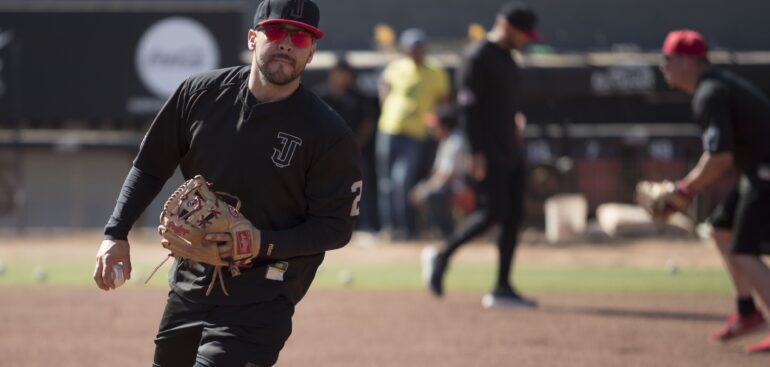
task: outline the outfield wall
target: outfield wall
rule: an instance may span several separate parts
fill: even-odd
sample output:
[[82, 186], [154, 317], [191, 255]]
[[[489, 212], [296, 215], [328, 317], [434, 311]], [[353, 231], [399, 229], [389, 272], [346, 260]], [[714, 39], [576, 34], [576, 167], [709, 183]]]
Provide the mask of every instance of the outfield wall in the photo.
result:
[[[2, 144], [3, 134], [0, 134], [0, 228], [34, 229], [79, 228], [100, 228], [106, 223], [141, 139], [141, 133], [101, 131], [52, 131], [26, 130], [11, 144]], [[527, 224], [541, 226], [543, 219], [543, 202], [552, 195], [565, 192], [579, 192], [586, 195], [591, 213], [602, 202], [631, 202], [634, 184], [641, 179], [676, 179], [684, 175], [700, 153], [699, 128], [691, 124], [615, 124], [529, 125], [525, 134], [530, 172], [526, 206], [528, 215]], [[163, 202], [183, 180], [177, 171], [135, 226], [155, 227]], [[701, 219], [728, 187], [720, 186], [702, 196], [693, 214]]]

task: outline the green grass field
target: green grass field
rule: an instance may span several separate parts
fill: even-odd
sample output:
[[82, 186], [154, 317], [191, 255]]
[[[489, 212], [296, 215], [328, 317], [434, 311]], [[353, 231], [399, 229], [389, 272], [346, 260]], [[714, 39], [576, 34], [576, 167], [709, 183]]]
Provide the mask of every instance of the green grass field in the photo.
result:
[[[720, 268], [683, 268], [673, 275], [662, 268], [639, 268], [608, 266], [532, 266], [522, 265], [515, 268], [515, 285], [528, 293], [639, 294], [730, 294], [730, 285], [724, 270]], [[314, 289], [335, 289], [405, 291], [413, 291], [422, 289], [419, 264], [415, 263], [399, 264], [367, 264], [334, 262], [322, 265], [313, 286]], [[36, 262], [25, 260], [7, 263], [0, 279], [0, 286], [59, 286], [92, 287], [93, 262]], [[492, 265], [464, 264], [452, 264], [447, 276], [445, 287], [451, 291], [486, 292], [493, 282], [495, 269]], [[134, 264], [134, 279], [128, 282], [130, 287], [146, 286], [136, 281], [137, 274], [148, 275], [156, 264]], [[169, 264], [165, 264], [146, 287], [165, 287]], [[34, 269], [39, 266], [45, 269], [46, 277], [45, 282], [37, 282]], [[345, 273], [351, 274], [352, 282], [346, 286], [341, 281]]]

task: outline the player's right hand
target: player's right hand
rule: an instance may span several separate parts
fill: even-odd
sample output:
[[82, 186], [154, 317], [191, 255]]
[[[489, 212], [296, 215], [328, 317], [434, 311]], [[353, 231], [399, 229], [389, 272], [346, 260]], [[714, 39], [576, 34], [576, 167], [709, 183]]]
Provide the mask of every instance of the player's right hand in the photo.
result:
[[415, 206], [421, 207], [426, 198], [429, 186], [426, 181], [422, 181], [415, 185], [413, 189], [409, 193], [408, 198], [410, 203]]
[[115, 288], [112, 269], [115, 264], [119, 263], [123, 263], [123, 275], [126, 280], [130, 279], [131, 268], [130, 255], [130, 247], [128, 241], [122, 240], [103, 240], [96, 255], [96, 263], [93, 277], [97, 287], [103, 290], [108, 291]]

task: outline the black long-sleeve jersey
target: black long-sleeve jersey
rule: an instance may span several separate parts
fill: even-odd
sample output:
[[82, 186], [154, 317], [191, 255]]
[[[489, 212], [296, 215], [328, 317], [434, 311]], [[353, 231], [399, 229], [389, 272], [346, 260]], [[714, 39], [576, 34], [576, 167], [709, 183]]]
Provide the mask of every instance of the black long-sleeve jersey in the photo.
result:
[[509, 50], [501, 48], [488, 40], [484, 40], [472, 45], [464, 55], [463, 63], [458, 75], [458, 103], [460, 107], [460, 122], [466, 132], [472, 152], [483, 154], [488, 162], [496, 166], [512, 166], [521, 159], [523, 153], [515, 122], [515, 116], [519, 108], [520, 83], [517, 66]]
[[703, 141], [704, 150], [712, 153], [723, 152], [732, 152], [734, 163], [738, 169], [744, 172], [752, 170], [760, 163], [770, 163], [770, 101], [760, 90], [744, 79], [727, 71], [712, 67], [704, 72], [699, 79], [692, 103], [693, 112], [696, 120], [704, 128]]
[[230, 296], [216, 290], [209, 296], [204, 296], [214, 267], [177, 259], [169, 279], [172, 289], [184, 297], [201, 303], [222, 304], [245, 304], [284, 297], [297, 303], [306, 293], [327, 250], [339, 248], [348, 243], [355, 223], [361, 191], [360, 156], [352, 132], [338, 114], [302, 85], [286, 99], [268, 103], [259, 103], [247, 88], [250, 69], [246, 66], [217, 70], [192, 77], [183, 82], [156, 117], [144, 139], [134, 163], [135, 168], [148, 175], [168, 180], [178, 165], [185, 179], [201, 174], [214, 185], [215, 190], [233, 194], [242, 200], [242, 212], [261, 232], [261, 245], [271, 249], [269, 255], [258, 258], [251, 268], [243, 270], [241, 276], [231, 277], [227, 271], [225, 280]]

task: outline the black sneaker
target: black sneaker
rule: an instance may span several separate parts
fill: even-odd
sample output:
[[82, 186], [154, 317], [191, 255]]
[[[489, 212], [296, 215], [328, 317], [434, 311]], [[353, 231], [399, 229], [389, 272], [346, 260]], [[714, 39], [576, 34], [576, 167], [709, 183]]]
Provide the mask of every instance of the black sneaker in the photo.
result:
[[524, 308], [531, 309], [537, 307], [537, 302], [534, 300], [526, 298], [522, 296], [510, 288], [499, 288], [483, 296], [482, 301], [482, 306], [487, 309], [494, 308]]

